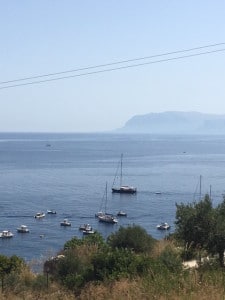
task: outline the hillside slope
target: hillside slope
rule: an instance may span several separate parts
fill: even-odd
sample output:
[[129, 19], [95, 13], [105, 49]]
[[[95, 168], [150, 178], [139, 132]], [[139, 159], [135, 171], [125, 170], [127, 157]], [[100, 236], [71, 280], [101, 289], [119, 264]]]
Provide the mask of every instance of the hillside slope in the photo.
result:
[[143, 115], [137, 115], [133, 117], [125, 123], [124, 127], [120, 128], [118, 132], [129, 133], [138, 133], [173, 134], [225, 134], [225, 115], [207, 114], [196, 112], [183, 112], [167, 111], [169, 112], [157, 113], [151, 113]]

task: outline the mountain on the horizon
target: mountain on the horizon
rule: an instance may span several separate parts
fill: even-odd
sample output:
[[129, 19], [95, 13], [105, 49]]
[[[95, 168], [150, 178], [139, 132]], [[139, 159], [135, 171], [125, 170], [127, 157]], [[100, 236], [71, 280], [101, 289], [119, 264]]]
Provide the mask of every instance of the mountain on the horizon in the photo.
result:
[[206, 114], [198, 112], [189, 112], [167, 111], [169, 112], [157, 113], [151, 113], [143, 115], [136, 115], [126, 122], [124, 127], [118, 129], [119, 132], [124, 133], [141, 133], [164, 134], [225, 134], [225, 115], [213, 114]]

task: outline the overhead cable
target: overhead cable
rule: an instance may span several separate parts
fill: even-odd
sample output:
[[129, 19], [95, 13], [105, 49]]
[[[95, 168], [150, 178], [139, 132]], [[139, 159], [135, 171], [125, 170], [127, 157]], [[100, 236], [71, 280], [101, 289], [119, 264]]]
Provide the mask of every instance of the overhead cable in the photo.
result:
[[[128, 65], [124, 65], [113, 68], [109, 68], [97, 70], [94, 71], [81, 73], [53, 78], [49, 78], [41, 80], [25, 82], [26, 83], [21, 83], [3, 86], [0, 87], [0, 89], [4, 89], [16, 87], [43, 83], [46, 82], [54, 81], [72, 78], [77, 77], [86, 76], [101, 73], [114, 71], [124, 69], [132, 68], [147, 65], [165, 62], [193, 57], [225, 51], [225, 47], [221, 49], [217, 49], [203, 52], [194, 53], [186, 55], [171, 57], [163, 59], [144, 62], [142, 63]], [[138, 58], [111, 63], [93, 66], [82, 68], [66, 71], [54, 73], [45, 74], [36, 76], [32, 76], [24, 78], [16, 79], [13, 80], [0, 82], [0, 85], [3, 85], [15, 82], [29, 80], [57, 75], [74, 72], [82, 71], [97, 68], [95, 69], [124, 63], [137, 61], [144, 60], [152, 58], [160, 57], [177, 53], [180, 53], [207, 48], [219, 45], [225, 45], [225, 43], [216, 44], [204, 46], [188, 49], [149, 56]]]

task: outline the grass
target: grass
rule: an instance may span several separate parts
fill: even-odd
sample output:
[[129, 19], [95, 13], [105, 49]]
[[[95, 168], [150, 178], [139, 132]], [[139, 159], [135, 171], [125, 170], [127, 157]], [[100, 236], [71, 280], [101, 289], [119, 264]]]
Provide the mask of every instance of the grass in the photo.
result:
[[[174, 264], [166, 264], [174, 260], [179, 251], [172, 241], [167, 241], [163, 240], [158, 242], [151, 254], [152, 263], [149, 272], [141, 277], [120, 278], [119, 280], [106, 280], [102, 282], [92, 281], [86, 284], [81, 290], [79, 294], [75, 296], [73, 292], [66, 289], [61, 282], [55, 280], [49, 275], [48, 286], [46, 274], [33, 274], [28, 267], [25, 265], [20, 274], [14, 273], [7, 276], [4, 281], [4, 290], [2, 294], [0, 290], [0, 300], [31, 300], [35, 299], [48, 300], [69, 300], [73, 299], [82, 300], [134, 300], [138, 299], [145, 300], [208, 300], [225, 300], [225, 270], [221, 269], [214, 261], [211, 265], [208, 261], [198, 269], [174, 269]], [[82, 245], [74, 250], [74, 255], [82, 260], [84, 264], [90, 263], [91, 257], [91, 253], [96, 253], [97, 249], [96, 246], [86, 246]]]
[[218, 270], [214, 270], [204, 271], [203, 276], [196, 270], [187, 270], [179, 276], [176, 274], [166, 274], [166, 277], [161, 274], [156, 274], [153, 280], [150, 274], [144, 278], [136, 278], [131, 280], [127, 279], [123, 279], [112, 282], [103, 282], [99, 283], [93, 282], [87, 284], [79, 296], [75, 297], [73, 293], [65, 289], [60, 285], [54, 282], [50, 282], [48, 290], [46, 286], [46, 281], [42, 281], [40, 275], [35, 276], [24, 271], [19, 281], [14, 285], [13, 289], [6, 289], [4, 293], [0, 294], [0, 299], [9, 300], [32, 299], [55, 300], [59, 299], [68, 300], [72, 299], [87, 300], [112, 300], [125, 299], [134, 300], [139, 299], [146, 300], [150, 299], [165, 300], [195, 300], [199, 299], [204, 300], [217, 300], [225, 299], [224, 294], [225, 296], [224, 274]]

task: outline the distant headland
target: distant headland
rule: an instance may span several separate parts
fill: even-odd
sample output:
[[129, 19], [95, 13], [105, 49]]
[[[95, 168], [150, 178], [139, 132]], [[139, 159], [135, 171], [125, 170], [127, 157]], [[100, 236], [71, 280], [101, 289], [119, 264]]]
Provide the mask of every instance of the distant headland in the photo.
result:
[[197, 112], [188, 112], [170, 111], [159, 113], [150, 113], [143, 115], [137, 115], [128, 120], [122, 128], [118, 129], [118, 132], [125, 133], [140, 133], [163, 134], [225, 134], [225, 115], [213, 114], [208, 114]]

